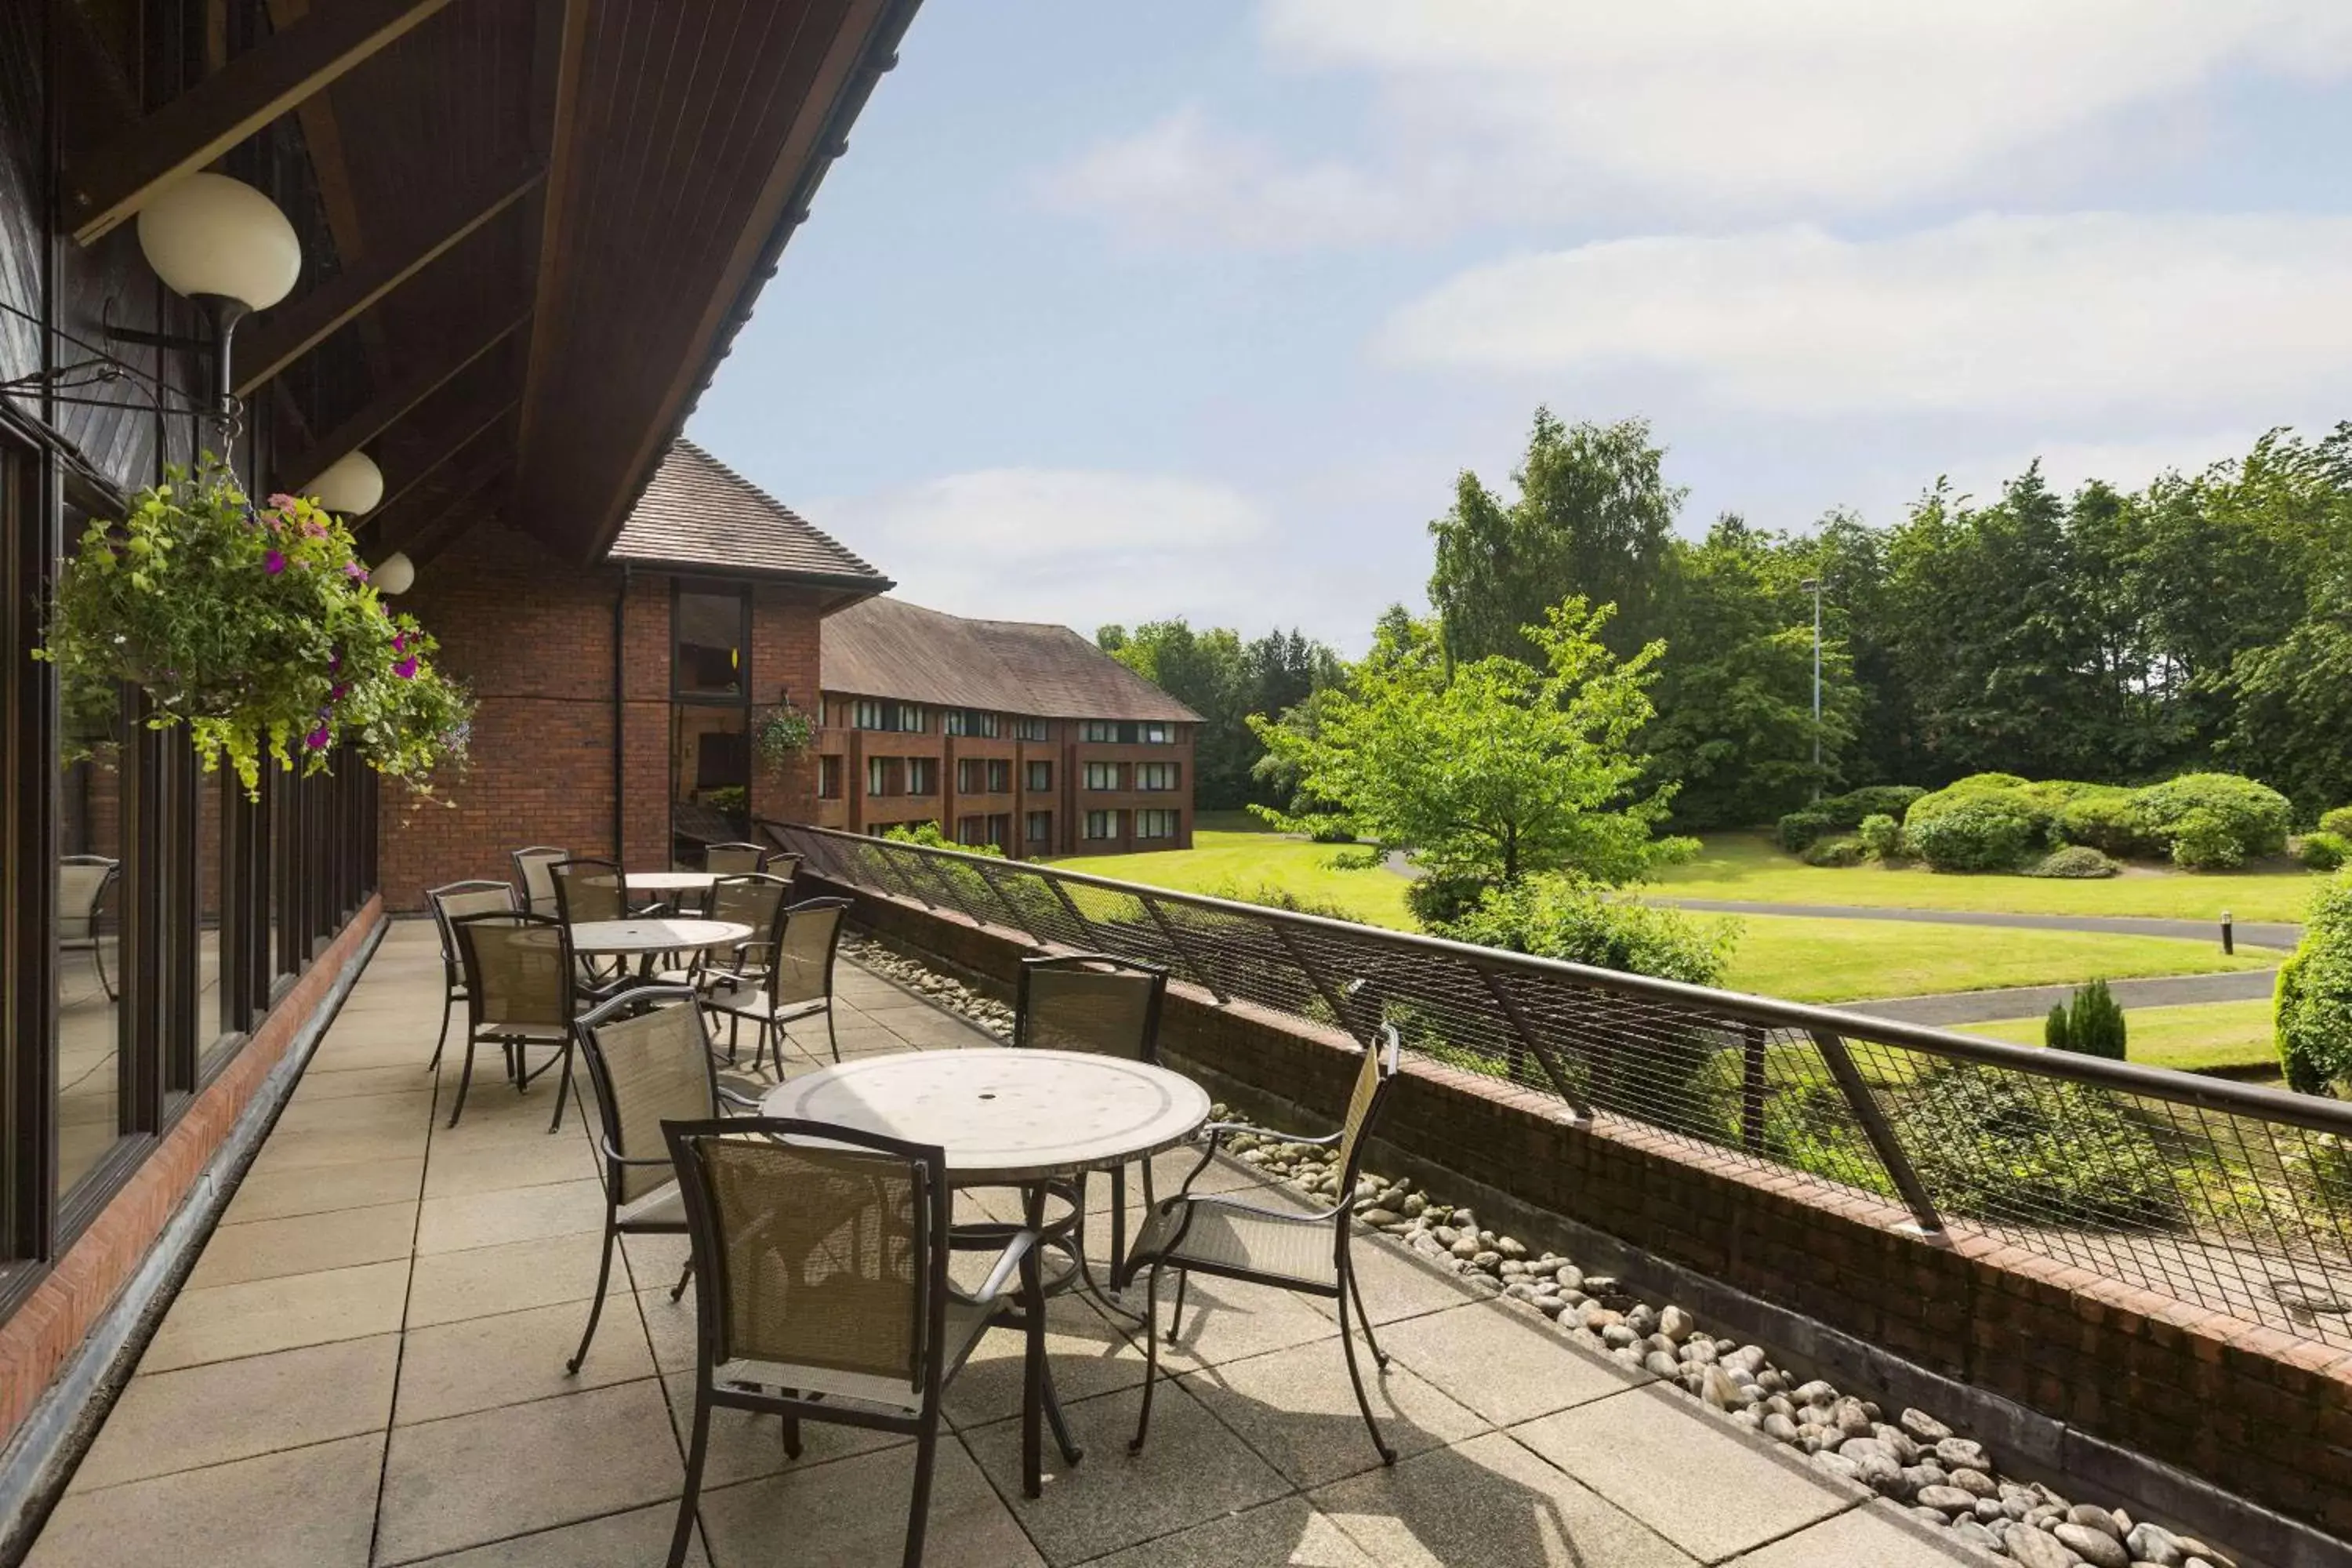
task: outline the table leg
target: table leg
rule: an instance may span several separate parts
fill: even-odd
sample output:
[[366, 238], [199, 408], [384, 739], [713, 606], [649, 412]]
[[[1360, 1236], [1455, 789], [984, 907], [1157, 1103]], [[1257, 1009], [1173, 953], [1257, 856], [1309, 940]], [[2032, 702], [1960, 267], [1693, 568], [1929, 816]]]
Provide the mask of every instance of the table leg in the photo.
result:
[[[1045, 1306], [1038, 1250], [1033, 1247], [1020, 1263], [1021, 1289], [1026, 1326], [1022, 1438], [1024, 1495], [1034, 1500], [1042, 1495], [1042, 1436], [1040, 1423], [1045, 1391]], [[1043, 1186], [1032, 1185], [1024, 1190], [1024, 1225], [1034, 1232], [1042, 1228], [1045, 1196]]]

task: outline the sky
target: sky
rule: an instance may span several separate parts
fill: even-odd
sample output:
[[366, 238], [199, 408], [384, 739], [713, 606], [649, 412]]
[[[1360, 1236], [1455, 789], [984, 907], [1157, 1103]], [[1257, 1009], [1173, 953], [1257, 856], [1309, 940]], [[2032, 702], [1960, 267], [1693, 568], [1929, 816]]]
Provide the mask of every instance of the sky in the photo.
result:
[[2062, 489], [2095, 475], [2126, 486], [2240, 453], [2268, 426], [2331, 427], [2352, 405], [2352, 5], [2335, 0], [928, 0], [693, 421], [692, 437], [896, 578], [902, 597], [960, 614], [1097, 626], [1172, 617], [1256, 632], [1295, 625], [1353, 654], [1388, 603], [1424, 604], [1433, 521], [1466, 468], [1504, 490], [1539, 403], [1569, 420], [1648, 419], [1693, 535], [1727, 510], [1764, 527], [1807, 530], [1835, 507], [1887, 524], [1939, 476], [1986, 498], [2035, 458]]

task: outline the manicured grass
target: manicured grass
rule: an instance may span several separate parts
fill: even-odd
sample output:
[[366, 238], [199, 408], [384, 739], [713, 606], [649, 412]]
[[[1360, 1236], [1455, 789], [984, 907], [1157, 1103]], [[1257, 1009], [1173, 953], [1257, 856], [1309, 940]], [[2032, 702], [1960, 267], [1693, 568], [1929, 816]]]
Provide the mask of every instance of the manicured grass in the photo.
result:
[[1307, 842], [1261, 831], [1196, 828], [1192, 848], [1121, 855], [1069, 858], [1054, 862], [1056, 868], [1179, 890], [1261, 902], [1260, 889], [1280, 888], [1311, 905], [1335, 905], [1367, 922], [1403, 930], [1418, 929], [1404, 902], [1406, 879], [1381, 867], [1357, 870], [1334, 869], [1329, 862], [1347, 847]]
[[1759, 834], [1730, 834], [1709, 837], [1696, 859], [1666, 869], [1650, 888], [1656, 896], [1768, 902], [2030, 913], [2133, 916], [2217, 921], [2224, 910], [2242, 921], [2297, 921], [2323, 877], [2296, 869], [2197, 874], [2139, 870], [2112, 879], [2075, 881], [2009, 876], [1939, 874], [1917, 868], [1813, 868], [1780, 851]]
[[[2273, 1033], [2273, 1005], [2269, 999], [2126, 1010], [2129, 1060], [2182, 1070], [2257, 1067], [2275, 1068], [2277, 1060]], [[2011, 1042], [2040, 1046], [2043, 1041], [2044, 1020], [2036, 1017], [1966, 1026], [1966, 1031]]]
[[1725, 984], [1734, 989], [1800, 1002], [1830, 1003], [2015, 986], [2269, 967], [2280, 961], [2279, 953], [2245, 949], [2225, 957], [2216, 944], [2174, 939], [1884, 921], [1747, 915]]

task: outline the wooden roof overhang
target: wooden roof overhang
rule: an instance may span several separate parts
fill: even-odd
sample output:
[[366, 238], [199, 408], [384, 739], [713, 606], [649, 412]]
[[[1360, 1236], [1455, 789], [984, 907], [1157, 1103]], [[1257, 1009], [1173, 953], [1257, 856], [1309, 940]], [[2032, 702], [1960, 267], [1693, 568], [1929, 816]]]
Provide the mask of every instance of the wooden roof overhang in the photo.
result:
[[307, 167], [305, 268], [295, 293], [238, 331], [234, 381], [254, 423], [270, 422], [268, 488], [300, 489], [342, 454], [363, 446], [386, 475], [385, 499], [365, 521], [368, 552], [428, 557], [491, 515], [528, 531], [566, 559], [600, 558], [721, 359], [910, 21], [918, 0], [209, 0], [235, 37], [199, 82], [67, 163], [65, 225], [86, 245], [112, 231], [179, 174], [293, 142]]

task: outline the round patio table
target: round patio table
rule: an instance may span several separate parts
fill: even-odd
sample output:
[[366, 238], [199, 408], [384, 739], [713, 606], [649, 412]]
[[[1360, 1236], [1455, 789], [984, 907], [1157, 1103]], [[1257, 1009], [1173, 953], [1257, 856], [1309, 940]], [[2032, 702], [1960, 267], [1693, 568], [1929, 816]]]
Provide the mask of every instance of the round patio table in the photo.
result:
[[[1149, 1158], [1187, 1142], [1209, 1120], [1210, 1098], [1198, 1084], [1167, 1068], [1113, 1057], [1036, 1048], [988, 1047], [888, 1055], [824, 1068], [779, 1085], [761, 1098], [762, 1115], [835, 1124], [943, 1149], [950, 1185], [1022, 1187], [1026, 1228], [1043, 1233], [1046, 1184]], [[1073, 1463], [1080, 1457], [1046, 1388], [1045, 1288], [1037, 1250], [1034, 1246], [1021, 1262], [1026, 1348], [1023, 1435], [1024, 1491], [1033, 1498], [1042, 1495], [1041, 1415], [1053, 1419], [1063, 1453]]]
[[628, 920], [575, 922], [570, 930], [573, 952], [585, 956], [615, 956], [709, 949], [749, 941], [753, 934], [751, 927], [739, 922], [694, 919], [647, 918]]
[[666, 871], [633, 871], [625, 874], [625, 885], [631, 891], [671, 893], [709, 890], [714, 884], [717, 874], [709, 871], [669, 870]]

